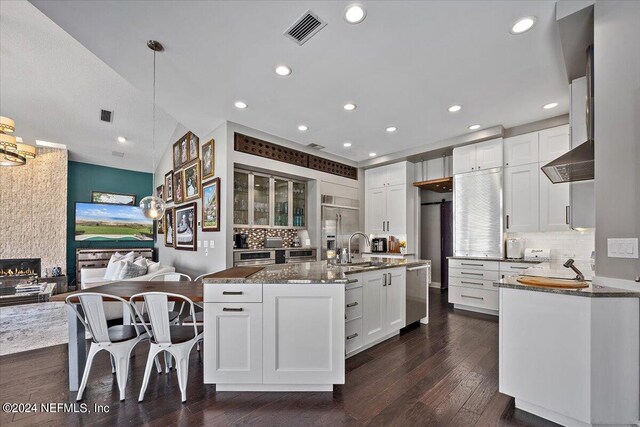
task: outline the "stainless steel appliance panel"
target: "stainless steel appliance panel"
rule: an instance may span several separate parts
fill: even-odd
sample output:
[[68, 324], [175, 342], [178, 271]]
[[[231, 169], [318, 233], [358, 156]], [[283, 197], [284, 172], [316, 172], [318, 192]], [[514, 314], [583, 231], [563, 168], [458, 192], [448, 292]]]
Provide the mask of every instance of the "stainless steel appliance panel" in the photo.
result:
[[481, 172], [473, 172], [454, 175], [453, 201], [454, 205], [454, 256], [474, 256], [502, 258], [504, 253], [503, 234], [503, 196], [502, 181], [503, 173], [501, 167]]
[[406, 279], [406, 319], [405, 326], [418, 322], [423, 318], [427, 316], [427, 307], [428, 279], [429, 265], [421, 265], [407, 268]]
[[[329, 201], [342, 203], [337, 205], [323, 203], [321, 213], [321, 224], [322, 228], [321, 235], [321, 258], [326, 260], [326, 249], [335, 249], [337, 254], [340, 249], [348, 247], [348, 240], [351, 234], [359, 229], [359, 212], [358, 208], [352, 206], [358, 206], [358, 200], [331, 198], [333, 197], [322, 195], [323, 202]], [[359, 240], [354, 239], [352, 246], [352, 251], [359, 251]]]

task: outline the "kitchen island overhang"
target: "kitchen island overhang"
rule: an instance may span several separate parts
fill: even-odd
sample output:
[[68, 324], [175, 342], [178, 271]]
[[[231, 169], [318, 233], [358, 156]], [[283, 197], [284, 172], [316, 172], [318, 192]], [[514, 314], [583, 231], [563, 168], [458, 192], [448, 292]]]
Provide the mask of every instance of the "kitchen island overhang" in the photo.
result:
[[[372, 266], [328, 266], [326, 262], [314, 262], [268, 267], [248, 277], [235, 279], [208, 277], [204, 278], [204, 383], [215, 384], [218, 391], [332, 391], [335, 384], [345, 384], [345, 349], [348, 341], [345, 331], [345, 325], [352, 315], [345, 301], [345, 293], [353, 289], [363, 277], [381, 276], [393, 287], [393, 291], [404, 298], [404, 280], [406, 267], [425, 264], [429, 261], [401, 260], [387, 260]], [[380, 340], [397, 334], [404, 325], [404, 299], [400, 309], [393, 312], [393, 327], [377, 328], [385, 335], [371, 337]]]

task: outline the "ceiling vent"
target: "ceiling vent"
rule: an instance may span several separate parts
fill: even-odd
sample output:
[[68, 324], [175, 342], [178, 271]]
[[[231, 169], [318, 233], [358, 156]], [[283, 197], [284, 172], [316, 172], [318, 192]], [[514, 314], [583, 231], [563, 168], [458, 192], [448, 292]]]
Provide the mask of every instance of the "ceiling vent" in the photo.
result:
[[116, 157], [123, 158], [125, 153], [124, 152], [112, 151], [112, 156]]
[[104, 122], [111, 123], [113, 119], [113, 112], [111, 111], [106, 110], [102, 109], [100, 115], [100, 120]]
[[314, 143], [309, 143], [311, 144], [306, 145], [310, 148], [317, 150], [321, 150], [327, 147]]
[[302, 45], [328, 24], [325, 22], [312, 12], [308, 10], [295, 22], [285, 31], [284, 35], [300, 45]]

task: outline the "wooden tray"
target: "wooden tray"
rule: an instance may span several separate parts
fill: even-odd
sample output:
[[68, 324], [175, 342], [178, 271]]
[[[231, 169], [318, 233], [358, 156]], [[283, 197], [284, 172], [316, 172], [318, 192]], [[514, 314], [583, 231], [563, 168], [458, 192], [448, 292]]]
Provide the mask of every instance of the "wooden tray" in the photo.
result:
[[589, 286], [585, 281], [569, 280], [565, 279], [561, 279], [542, 277], [524, 276], [520, 276], [517, 278], [517, 282], [527, 285], [546, 287], [554, 288], [567, 289], [574, 289], [585, 288]]

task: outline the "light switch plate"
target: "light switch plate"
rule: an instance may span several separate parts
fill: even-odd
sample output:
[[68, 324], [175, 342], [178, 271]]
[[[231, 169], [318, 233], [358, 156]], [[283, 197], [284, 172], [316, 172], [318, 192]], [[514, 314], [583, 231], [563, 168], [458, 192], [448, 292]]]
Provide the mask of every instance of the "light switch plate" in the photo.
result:
[[202, 244], [202, 243], [199, 239], [197, 242], [197, 247], [200, 248]]
[[211, 249], [215, 248], [214, 240], [210, 240], [209, 243], [210, 248], [213, 248]]
[[608, 257], [613, 258], [639, 258], [638, 249], [638, 238], [608, 238], [607, 241], [607, 247]]
[[209, 246], [209, 242], [208, 240], [204, 240], [204, 248], [208, 248]]

